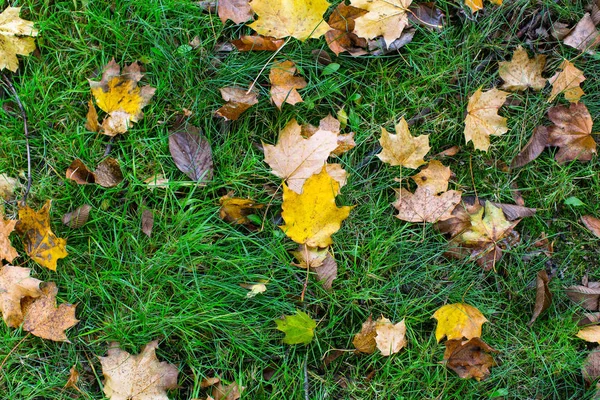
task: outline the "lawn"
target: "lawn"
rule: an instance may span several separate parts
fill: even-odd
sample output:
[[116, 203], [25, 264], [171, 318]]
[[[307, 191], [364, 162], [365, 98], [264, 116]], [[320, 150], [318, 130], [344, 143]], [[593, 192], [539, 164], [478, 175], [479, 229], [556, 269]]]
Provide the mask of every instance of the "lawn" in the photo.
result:
[[[435, 2], [448, 18], [440, 31], [417, 27], [413, 41], [392, 55], [354, 57], [329, 53], [340, 69], [327, 75], [311, 51], [328, 49], [324, 39], [290, 40], [275, 58], [293, 60], [309, 84], [301, 93], [305, 102], [279, 110], [269, 102], [268, 71], [258, 75], [273, 53], [215, 52], [215, 45], [251, 32], [246, 26], [222, 22], [189, 0], [110, 1], [106, 0], [29, 0], [9, 2], [23, 8], [21, 16], [34, 22], [40, 31], [35, 54], [21, 58], [18, 74], [9, 74], [29, 116], [33, 187], [27, 204], [37, 209], [52, 198], [52, 225], [58, 236], [67, 238], [69, 256], [59, 262], [57, 272], [46, 270], [23, 255], [14, 262], [32, 269], [35, 278], [58, 283], [60, 302], [77, 303], [78, 325], [66, 332], [72, 343], [48, 342], [0, 323], [0, 397], [7, 399], [103, 399], [99, 356], [104, 356], [111, 341], [133, 354], [151, 340], [159, 340], [158, 357], [178, 367], [180, 388], [169, 392], [169, 399], [206, 399], [201, 379], [214, 376], [246, 387], [241, 399], [591, 399], [596, 390], [586, 388], [580, 369], [592, 345], [574, 337], [578, 330], [574, 317], [584, 310], [566, 297], [564, 287], [578, 283], [586, 272], [591, 281], [600, 279], [598, 241], [578, 220], [584, 214], [600, 215], [598, 160], [558, 164], [548, 149], [535, 161], [513, 172], [506, 167], [540, 124], [547, 124], [549, 86], [540, 92], [527, 91], [510, 95], [499, 114], [508, 117], [509, 133], [494, 138], [487, 154], [464, 142], [463, 124], [468, 98], [479, 88], [499, 87], [498, 61], [508, 60], [519, 43], [529, 51], [549, 56], [544, 76], [551, 77], [564, 57], [574, 62], [586, 75], [584, 101], [596, 123], [600, 108], [599, 55], [584, 54], [526, 27], [536, 17], [573, 24], [583, 16], [587, 1], [507, 1], [499, 7], [487, 2], [475, 16], [460, 2]], [[487, 200], [511, 204], [517, 188], [537, 213], [516, 226], [522, 240], [508, 249], [495, 270], [484, 272], [474, 261], [444, 258], [448, 240], [430, 224], [408, 223], [395, 219], [395, 177], [410, 177], [415, 171], [387, 165], [375, 157], [382, 126], [391, 132], [398, 119], [415, 117], [427, 107], [432, 110], [410, 128], [413, 135], [430, 134], [431, 155], [458, 144], [461, 152], [441, 160], [456, 174], [450, 187]], [[333, 251], [340, 270], [331, 291], [327, 291], [311, 276], [304, 300], [300, 301], [306, 273], [295, 265], [290, 251], [297, 247], [281, 230], [281, 182], [265, 163], [260, 143], [275, 143], [282, 127], [292, 119], [313, 124], [343, 108], [348, 115], [346, 132], [355, 131], [357, 146], [339, 159], [350, 175], [337, 204], [356, 206], [334, 237]], [[113, 58], [122, 66], [138, 60], [145, 69], [144, 83], [158, 88], [142, 119], [112, 145], [111, 155], [120, 161], [126, 180], [114, 188], [77, 184], [65, 178], [65, 170], [76, 157], [92, 167], [102, 160], [109, 138], [84, 129], [91, 79], [99, 80], [103, 67]], [[443, 304], [465, 302], [478, 308], [491, 321], [484, 325], [482, 339], [499, 351], [491, 375], [485, 381], [463, 380], [441, 363], [445, 347], [435, 341], [433, 313]], [[201, 128], [213, 148], [214, 179], [205, 186], [196, 186], [174, 165], [168, 150], [169, 129], [186, 109], [192, 113], [188, 121]], [[352, 338], [366, 318], [383, 315], [396, 322], [406, 318], [408, 347], [391, 357], [353, 354]], [[8, 91], [0, 90], [0, 173], [17, 176], [26, 172], [27, 162], [22, 120]], [[219, 198], [229, 192], [270, 206], [262, 211], [263, 229], [252, 230], [225, 222], [219, 218]], [[223, 102], [217, 89], [235, 84], [246, 87], [258, 77], [259, 102], [234, 123], [213, 116]], [[319, 323], [310, 345], [284, 345], [273, 320], [303, 310]], [[552, 275], [553, 305], [531, 327], [527, 327], [534, 305], [536, 272], [545, 269]], [[92, 205], [91, 220], [81, 229], [70, 229], [59, 222], [63, 214], [85, 203]], [[542, 232], [555, 241], [553, 257], [531, 254]], [[154, 209], [155, 223], [151, 239], [140, 230], [143, 207]], [[249, 299], [240, 284], [268, 280], [266, 292]], [[63, 388], [73, 365], [80, 373], [79, 391]], [[168, 187], [151, 189], [144, 180], [161, 173], [169, 180]], [[326, 366], [323, 359], [335, 349], [349, 349]], [[17, 202], [5, 203], [5, 215], [16, 218]], [[579, 198], [581, 206], [564, 204], [569, 197]], [[197, 36], [201, 44], [193, 50], [187, 44]]]

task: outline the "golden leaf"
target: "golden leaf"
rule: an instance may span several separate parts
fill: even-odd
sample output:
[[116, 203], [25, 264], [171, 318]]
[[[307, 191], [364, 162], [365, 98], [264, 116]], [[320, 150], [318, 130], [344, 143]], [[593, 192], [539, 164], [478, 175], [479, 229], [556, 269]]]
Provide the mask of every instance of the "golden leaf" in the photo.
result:
[[445, 167], [439, 160], [433, 160], [428, 163], [426, 167], [417, 174], [411, 177], [419, 187], [425, 187], [429, 188], [432, 194], [436, 194], [447, 191], [449, 180], [452, 175], [452, 173], [449, 167]]
[[0, 15], [0, 71], [5, 69], [5, 68], [13, 72], [17, 71], [19, 65], [17, 55], [27, 55], [36, 49], [34, 37], [38, 35], [38, 31], [33, 28], [33, 22], [24, 20], [19, 17], [21, 7], [7, 7]]
[[458, 238], [459, 241], [467, 245], [475, 247], [484, 247], [489, 244], [494, 244], [502, 239], [508, 233], [509, 233], [520, 220], [515, 221], [507, 221], [502, 209], [493, 205], [490, 201], [486, 201], [485, 206], [485, 217], [484, 214], [484, 208], [480, 208], [476, 213], [470, 215], [470, 225]]
[[600, 344], [600, 326], [596, 325], [592, 326], [589, 326], [584, 328], [580, 330], [579, 331], [576, 336], [586, 341]]
[[23, 315], [21, 305], [21, 300], [25, 298], [32, 298], [39, 297], [42, 293], [38, 285], [43, 282], [30, 276], [31, 269], [5, 265], [0, 270], [0, 311], [2, 312], [3, 318], [7, 326], [15, 328], [19, 326], [23, 321]]
[[375, 351], [377, 344], [375, 340], [377, 333], [375, 329], [376, 324], [370, 315], [368, 318], [362, 325], [361, 331], [355, 335], [353, 340], [353, 344], [357, 350], [364, 353], [371, 354]]
[[403, 117], [395, 127], [396, 134], [389, 134], [385, 128], [381, 128], [382, 134], [379, 141], [382, 147], [382, 151], [377, 156], [384, 162], [394, 166], [401, 166], [415, 169], [425, 163], [423, 157], [427, 154], [430, 149], [429, 142], [429, 135], [422, 135], [414, 138], [410, 133], [406, 120]]
[[407, 10], [413, 0], [351, 0], [351, 6], [363, 9], [369, 12], [355, 18], [355, 26], [354, 33], [361, 38], [372, 39], [379, 36], [383, 36], [386, 46], [389, 46], [393, 41], [401, 36], [402, 32], [408, 23]]
[[271, 90], [270, 88], [271, 99], [278, 109], [281, 109], [284, 102], [292, 105], [304, 101], [296, 89], [301, 89], [307, 86], [307, 82], [301, 77], [295, 76], [296, 72], [295, 64], [291, 61], [287, 60], [288, 61], [275, 62], [270, 70], [269, 79], [272, 85]]
[[537, 91], [543, 89], [547, 80], [541, 76], [545, 65], [546, 59], [545, 55], [538, 54], [531, 60], [526, 51], [522, 46], [518, 46], [514, 53], [511, 62], [504, 61], [499, 63], [499, 75], [504, 81], [502, 89], [513, 91], [525, 90], [530, 87]]
[[577, 103], [584, 93], [580, 86], [581, 83], [586, 79], [584, 76], [582, 71], [577, 68], [569, 60], [564, 60], [559, 68], [560, 70], [553, 76], [549, 80], [552, 86], [552, 90], [548, 102], [552, 102], [560, 93], [564, 94], [566, 100], [572, 103]]
[[432, 318], [435, 318], [438, 322], [436, 329], [436, 338], [439, 343], [446, 335], [448, 340], [467, 338], [468, 339], [480, 337], [483, 324], [488, 321], [478, 309], [467, 304], [460, 303], [446, 305], [440, 308], [433, 314]]
[[263, 204], [258, 204], [254, 201], [250, 199], [232, 197], [228, 194], [225, 196], [221, 197], [219, 201], [221, 206], [219, 212], [220, 218], [226, 221], [234, 224], [251, 225], [251, 221], [246, 217], [249, 215], [254, 214], [256, 210], [263, 208]]
[[489, 135], [499, 136], [507, 132], [506, 118], [500, 117], [497, 113], [499, 108], [505, 103], [508, 93], [494, 88], [486, 92], [482, 92], [481, 87], [470, 97], [467, 109], [467, 115], [465, 119], [465, 129], [464, 131], [466, 142], [473, 141], [474, 148], [480, 150], [487, 151], [490, 144]]
[[17, 220], [5, 220], [0, 214], [0, 263], [3, 259], [11, 263], [18, 255], [17, 251], [11, 244], [9, 237], [10, 233], [15, 229], [15, 225], [17, 224]]

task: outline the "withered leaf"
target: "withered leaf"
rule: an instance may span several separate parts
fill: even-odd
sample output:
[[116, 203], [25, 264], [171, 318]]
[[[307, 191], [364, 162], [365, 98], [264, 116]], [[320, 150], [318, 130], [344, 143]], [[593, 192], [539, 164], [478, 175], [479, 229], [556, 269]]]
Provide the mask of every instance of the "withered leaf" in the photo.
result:
[[152, 210], [146, 208], [142, 211], [141, 220], [141, 229], [144, 234], [150, 238], [151, 236], [154, 223], [154, 215], [152, 211]]
[[596, 311], [600, 309], [600, 282], [587, 282], [587, 285], [581, 285], [571, 286], [566, 289], [566, 293], [569, 298], [573, 301], [579, 304], [586, 309], [592, 311]]
[[402, 32], [408, 23], [408, 19], [407, 12], [412, 0], [351, 0], [350, 5], [359, 8], [367, 10], [367, 14], [355, 17], [355, 24], [354, 33], [360, 37], [368, 39], [372, 39], [379, 36], [383, 36], [386, 46], [388, 46], [395, 40], [401, 36]]
[[249, 20], [253, 17], [254, 13], [252, 9], [249, 4], [249, 0], [219, 0], [217, 6], [218, 6], [217, 13], [223, 24], [229, 19], [236, 24], [240, 24]]
[[101, 186], [108, 188], [117, 186], [121, 182], [123, 181], [123, 176], [118, 160], [111, 157], [107, 157], [98, 165], [96, 171], [94, 172], [95, 182]]
[[586, 13], [583, 17], [563, 40], [564, 44], [582, 51], [589, 51], [595, 48], [600, 42], [600, 32], [596, 29], [595, 24], [590, 14], [591, 13]]
[[17, 55], [28, 55], [36, 49], [34, 37], [38, 35], [38, 30], [33, 27], [34, 23], [30, 21], [24, 20], [19, 17], [21, 7], [11, 7], [9, 6], [0, 13], [0, 71], [5, 69], [5, 68], [13, 72], [17, 71], [19, 65]]
[[97, 111], [95, 107], [92, 99], [90, 99], [88, 103], [88, 111], [86, 117], [86, 119], [85, 128], [93, 132], [99, 132], [100, 130], [100, 124], [99, 124]]
[[388, 319], [382, 316], [375, 322], [375, 329], [376, 333], [375, 340], [377, 347], [383, 356], [389, 356], [398, 352], [407, 345], [406, 332], [406, 327], [404, 319], [395, 325]]
[[600, 376], [600, 350], [594, 350], [589, 353], [582, 367], [582, 374], [587, 384], [590, 385]]
[[63, 224], [71, 228], [76, 229], [80, 228], [87, 223], [92, 206], [88, 204], [85, 204], [72, 211], [65, 214], [62, 218]]
[[594, 217], [590, 215], [585, 215], [581, 217], [581, 220], [585, 227], [593, 234], [597, 237], [600, 238], [600, 219]]
[[552, 301], [552, 294], [550, 291], [548, 284], [550, 280], [549, 276], [545, 270], [542, 270], [537, 273], [536, 284], [536, 296], [534, 309], [532, 317], [527, 326], [532, 326], [541, 313], [548, 309]]
[[[535, 208], [531, 208], [519, 205], [491, 202], [490, 203], [494, 206], [501, 209], [505, 216], [508, 221], [513, 221], [527, 217], [534, 216], [537, 210]], [[484, 204], [490, 201], [479, 200]]]
[[498, 136], [502, 135], [508, 131], [507, 123], [507, 119], [498, 115], [498, 109], [505, 103], [508, 93], [494, 88], [483, 93], [480, 87], [470, 98], [467, 107], [467, 115], [465, 119], [465, 129], [464, 131], [466, 142], [472, 141], [475, 149], [481, 150], [487, 152], [490, 145], [490, 136]]
[[1, 214], [0, 216], [0, 261], [5, 260], [11, 263], [18, 256], [18, 252], [12, 245], [10, 241], [9, 236], [14, 230], [18, 220], [5, 220]]
[[367, 45], [367, 41], [363, 38], [358, 37], [353, 31], [355, 26], [355, 18], [359, 17], [367, 13], [367, 10], [345, 5], [343, 2], [338, 5], [329, 18], [328, 23], [331, 29], [325, 33], [325, 38], [330, 49], [337, 55], [345, 51], [349, 52], [352, 56], [358, 56], [368, 53], [365, 49]]
[[310, 137], [320, 130], [334, 132], [337, 136], [337, 142], [338, 146], [331, 152], [331, 156], [338, 156], [350, 150], [356, 146], [354, 139], [354, 131], [347, 134], [341, 134], [341, 123], [334, 117], [329, 115], [319, 121], [319, 128], [309, 124], [305, 124], [301, 126], [301, 135], [306, 138]]
[[19, 181], [16, 179], [11, 177], [4, 173], [0, 173], [0, 198], [9, 201], [14, 195], [15, 190], [19, 185]]
[[428, 163], [426, 167], [417, 174], [411, 177], [419, 187], [428, 187], [431, 193], [435, 195], [441, 192], [446, 192], [448, 189], [449, 180], [452, 175], [452, 173], [449, 167], [445, 167], [440, 161], [433, 160]]
[[207, 139], [201, 133], [200, 128], [188, 124], [179, 128], [169, 136], [169, 149], [174, 162], [180, 171], [184, 172], [191, 180], [201, 183], [205, 183], [211, 180], [213, 175], [213, 164], [211, 147]]
[[466, 341], [460, 339], [450, 340], [446, 341], [446, 349], [444, 355], [447, 367], [456, 372], [461, 378], [465, 379], [474, 378], [479, 381], [486, 378], [490, 373], [489, 369], [497, 364], [489, 353], [494, 353], [498, 351], [485, 343], [480, 338], [476, 337]]
[[307, 82], [301, 77], [295, 75], [297, 70], [294, 63], [288, 60], [286, 61], [275, 62], [270, 70], [269, 79], [272, 85], [270, 91], [272, 101], [280, 111], [284, 102], [293, 105], [303, 101], [297, 90], [307, 87]]
[[546, 83], [546, 79], [541, 76], [545, 65], [546, 59], [545, 55], [538, 54], [531, 60], [526, 51], [522, 46], [518, 46], [514, 53], [511, 62], [504, 61], [499, 63], [499, 75], [505, 81], [501, 88], [505, 90], [514, 91], [519, 91], [531, 88], [537, 91], [543, 89]]
[[410, 132], [406, 121], [403, 117], [395, 127], [396, 134], [389, 133], [385, 128], [381, 128], [382, 133], [379, 141], [383, 150], [377, 156], [384, 162], [394, 166], [401, 166], [414, 169], [425, 163], [423, 157], [427, 154], [430, 149], [429, 142], [429, 135], [421, 135], [417, 137], [413, 137]]
[[267, 37], [259, 35], [245, 35], [231, 42], [238, 50], [242, 52], [249, 51], [277, 51], [285, 43], [285, 39], [279, 39], [272, 37]]
[[409, 8], [408, 18], [412, 23], [420, 25], [426, 28], [438, 30], [443, 27], [443, 23], [444, 15], [442, 11], [436, 7], [434, 2], [428, 2], [424, 3], [412, 3]]
[[211, 395], [214, 400], [237, 400], [241, 397], [241, 393], [245, 388], [241, 386], [238, 386], [236, 382], [234, 382], [226, 386], [222, 385], [221, 380], [213, 385]]
[[263, 204], [258, 204], [254, 201], [250, 199], [233, 197], [229, 194], [228, 194], [220, 198], [219, 202], [221, 207], [220, 206], [219, 214], [220, 218], [229, 223], [245, 225], [251, 225], [252, 223], [247, 217], [248, 215], [252, 215], [258, 210], [263, 208]]
[[512, 169], [521, 167], [536, 159], [548, 145], [548, 129], [544, 126], [537, 126], [535, 129], [529, 141], [511, 162], [510, 168]]
[[592, 118], [586, 106], [582, 103], [572, 103], [569, 107], [561, 106], [552, 107], [548, 111], [548, 118], [555, 124], [548, 128], [548, 146], [555, 146], [560, 148], [555, 156], [556, 162], [563, 163], [575, 160], [584, 161], [589, 161], [596, 153], [596, 143], [594, 139], [591, 135], [592, 131]]
[[332, 282], [337, 278], [337, 264], [328, 248], [309, 247], [304, 245], [300, 245], [297, 251], [293, 251], [292, 253], [298, 261], [300, 267], [305, 268], [309, 267], [312, 272], [316, 273], [317, 277], [317, 280], [321, 282], [324, 289], [328, 290], [332, 290]]
[[75, 366], [72, 366], [70, 370], [69, 377], [64, 387], [65, 388], [73, 388], [77, 390], [77, 391], [81, 391], [80, 390], [77, 385], [79, 379], [80, 373], [76, 370]]
[[389, 44], [386, 44], [384, 38], [382, 37], [368, 41], [367, 47], [370, 52], [370, 55], [375, 56], [380, 56], [390, 54], [396, 52], [401, 48], [411, 42], [414, 37], [416, 30], [413, 28], [409, 29], [405, 29], [402, 33], [400, 37]]
[[591, 326], [585, 327], [580, 330], [579, 331], [576, 336], [586, 341], [594, 343], [599, 343], [600, 345], [600, 326], [598, 325], [593, 325]]
[[355, 335], [353, 340], [353, 344], [357, 350], [364, 353], [371, 354], [375, 351], [377, 344], [375, 340], [377, 333], [375, 329], [376, 324], [370, 315], [368, 318], [362, 325], [361, 331]]
[[215, 115], [225, 118], [225, 120], [237, 120], [241, 115], [243, 113], [253, 105], [258, 103], [257, 95], [258, 95], [256, 91], [247, 92], [247, 90], [237, 87], [225, 87], [220, 89], [222, 97], [227, 103], [218, 109], [215, 113]]
[[418, 186], [414, 194], [405, 189], [396, 190], [397, 196], [397, 200], [392, 205], [400, 212], [395, 216], [402, 220], [410, 222], [434, 222], [446, 220], [452, 217], [452, 212], [455, 207], [461, 200], [461, 192], [451, 190], [435, 196], [430, 187]]
[[25, 298], [35, 298], [41, 296], [42, 292], [39, 286], [43, 281], [30, 277], [31, 269], [8, 265], [4, 265], [0, 270], [0, 311], [7, 326], [14, 328], [18, 327], [23, 321], [23, 314], [21, 304], [21, 300]]
[[79, 159], [75, 159], [66, 170], [66, 178], [72, 180], [79, 184], [95, 183], [95, 178], [94, 173], [87, 168], [83, 162]]

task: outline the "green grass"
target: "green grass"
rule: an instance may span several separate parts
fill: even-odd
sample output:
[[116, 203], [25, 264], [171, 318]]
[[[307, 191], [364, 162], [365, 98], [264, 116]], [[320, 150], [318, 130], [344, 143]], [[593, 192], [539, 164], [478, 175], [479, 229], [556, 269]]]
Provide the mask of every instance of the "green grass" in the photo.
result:
[[[234, 84], [248, 86], [272, 55], [243, 53], [216, 54], [214, 44], [250, 31], [227, 23], [183, 0], [111, 1], [28, 0], [11, 2], [40, 27], [39, 52], [22, 60], [19, 72], [12, 78], [30, 118], [33, 182], [29, 204], [37, 208], [53, 198], [52, 222], [57, 235], [68, 238], [69, 257], [59, 262], [58, 272], [47, 271], [23, 256], [17, 261], [33, 269], [37, 278], [58, 283], [60, 300], [77, 304], [78, 325], [67, 332], [72, 344], [44, 341], [0, 324], [1, 397], [8, 399], [102, 399], [99, 356], [105, 355], [109, 342], [116, 341], [133, 354], [150, 340], [159, 339], [158, 357], [178, 366], [180, 389], [169, 393], [172, 399], [203, 398], [202, 378], [216, 375], [247, 387], [242, 399], [304, 399], [305, 362], [311, 399], [482, 399], [506, 389], [505, 399], [591, 399], [594, 390], [586, 390], [579, 369], [591, 347], [575, 337], [577, 329], [572, 317], [583, 310], [566, 299], [563, 289], [589, 272], [590, 280], [600, 279], [597, 265], [599, 242], [577, 221], [582, 214], [600, 215], [598, 161], [558, 165], [547, 150], [534, 162], [512, 173], [502, 169], [521, 149], [535, 126], [546, 122], [548, 90], [513, 94], [499, 113], [509, 118], [509, 133], [493, 139], [488, 154], [464, 144], [463, 118], [469, 96], [481, 85], [486, 89], [498, 84], [497, 61], [506, 60], [518, 44], [548, 55], [547, 77], [552, 75], [563, 57], [570, 59], [587, 75], [583, 100], [595, 118], [600, 110], [599, 59], [543, 38], [517, 39], [515, 34], [539, 11], [551, 19], [572, 23], [584, 14], [584, 3], [519, 0], [497, 7], [488, 2], [474, 19], [466, 18], [459, 4], [442, 0], [437, 4], [449, 18], [440, 33], [418, 28], [414, 40], [397, 55], [382, 57], [336, 57], [341, 69], [325, 77], [310, 51], [327, 48], [324, 40], [290, 41], [277, 58], [294, 60], [309, 86], [301, 92], [305, 102], [279, 112], [268, 100], [268, 73], [259, 77], [260, 102], [233, 124], [212, 117], [222, 102], [217, 88]], [[519, 223], [522, 242], [507, 251], [496, 272], [483, 272], [474, 262], [445, 259], [446, 239], [428, 225], [404, 223], [393, 216], [394, 177], [412, 175], [414, 171], [386, 166], [376, 158], [364, 160], [376, 147], [381, 125], [390, 131], [401, 117], [410, 118], [435, 103], [431, 114], [411, 128], [413, 134], [431, 134], [432, 155], [452, 145], [461, 145], [461, 153], [443, 160], [456, 175], [454, 187], [479, 197], [512, 204], [513, 183], [520, 189], [528, 206], [538, 208], [538, 214]], [[356, 206], [333, 240], [339, 274], [330, 293], [311, 278], [304, 303], [298, 301], [304, 276], [288, 252], [296, 247], [278, 228], [281, 198], [272, 199], [263, 186], [279, 187], [280, 181], [270, 172], [256, 143], [275, 143], [279, 131], [292, 117], [312, 124], [344, 107], [359, 145], [339, 160], [351, 174], [338, 203]], [[104, 65], [114, 57], [121, 66], [142, 59], [147, 73], [143, 81], [157, 88], [154, 100], [144, 110], [146, 116], [114, 144], [111, 155], [120, 159], [126, 180], [114, 189], [77, 185], [65, 178], [65, 169], [77, 157], [93, 168], [101, 159], [108, 140], [83, 128], [90, 94], [87, 78], [97, 80]], [[462, 380], [440, 363], [445, 347], [435, 342], [433, 312], [443, 304], [463, 301], [477, 306], [491, 322], [483, 327], [483, 339], [500, 351], [490, 377], [486, 381]], [[190, 122], [202, 128], [214, 151], [215, 177], [206, 187], [193, 187], [171, 161], [168, 149], [168, 129], [185, 107], [193, 112]], [[326, 367], [321, 359], [333, 349], [352, 349], [352, 338], [369, 314], [407, 322], [409, 346], [394, 357], [345, 353]], [[27, 167], [21, 120], [8, 93], [0, 92], [0, 171], [16, 177]], [[252, 231], [220, 221], [218, 199], [229, 191], [268, 204], [263, 231]], [[309, 346], [284, 346], [273, 319], [303, 308], [318, 322], [315, 339]], [[554, 304], [531, 328], [525, 326], [533, 310], [535, 273], [547, 267], [553, 271]], [[94, 206], [89, 224], [75, 231], [60, 224], [60, 215], [86, 202]], [[556, 241], [554, 258], [522, 259], [542, 231]], [[155, 210], [155, 225], [151, 240], [140, 231], [142, 203]], [[239, 284], [268, 279], [267, 292], [250, 300]], [[63, 387], [73, 364], [80, 370], [82, 395]], [[168, 189], [149, 190], [143, 180], [162, 173], [170, 180]], [[198, 35], [202, 46], [187, 53], [177, 49]], [[563, 205], [569, 196], [579, 197], [585, 207]], [[6, 214], [15, 217], [16, 203], [5, 204]], [[262, 376], [267, 367], [276, 369], [270, 381]]]

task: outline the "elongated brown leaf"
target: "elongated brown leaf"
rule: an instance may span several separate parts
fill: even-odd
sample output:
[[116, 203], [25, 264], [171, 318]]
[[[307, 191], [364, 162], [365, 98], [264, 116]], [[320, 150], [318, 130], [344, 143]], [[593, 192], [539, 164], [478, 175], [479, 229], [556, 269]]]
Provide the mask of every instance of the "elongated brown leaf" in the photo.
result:
[[245, 35], [231, 42], [240, 52], [253, 51], [277, 51], [285, 43], [285, 39], [278, 39], [271, 37], [267, 37], [259, 35]]
[[566, 293], [569, 298], [576, 303], [581, 304], [581, 306], [588, 310], [592, 311], [596, 311], [600, 309], [600, 282], [587, 282], [587, 285], [581, 285], [571, 286], [566, 289]]
[[65, 214], [62, 218], [63, 224], [71, 228], [76, 229], [82, 227], [86, 223], [87, 223], [92, 206], [88, 204], [85, 204], [72, 211]]
[[205, 183], [211, 180], [213, 175], [213, 166], [211, 146], [205, 137], [201, 135], [200, 129], [191, 125], [186, 125], [169, 135], [169, 147], [171, 155], [177, 167], [191, 179], [200, 183]]
[[86, 184], [95, 182], [95, 178], [94, 173], [90, 171], [80, 159], [75, 159], [67, 169], [66, 174], [67, 179], [72, 180], [79, 184]]
[[581, 221], [589, 231], [595, 235], [595, 236], [600, 238], [600, 220], [590, 215], [586, 215], [581, 217]]
[[542, 270], [537, 273], [536, 288], [536, 297], [534, 309], [532, 317], [527, 326], [532, 326], [541, 313], [548, 309], [552, 301], [552, 293], [550, 292], [548, 284], [550, 280], [549, 276], [545, 270]]
[[141, 231], [149, 237], [151, 237], [154, 221], [154, 216], [152, 210], [146, 209], [144, 209], [142, 213], [141, 220]]
[[535, 128], [532, 136], [526, 145], [512, 161], [510, 167], [512, 169], [521, 167], [536, 159], [542, 152], [548, 144], [548, 129], [544, 126], [539, 126]]

